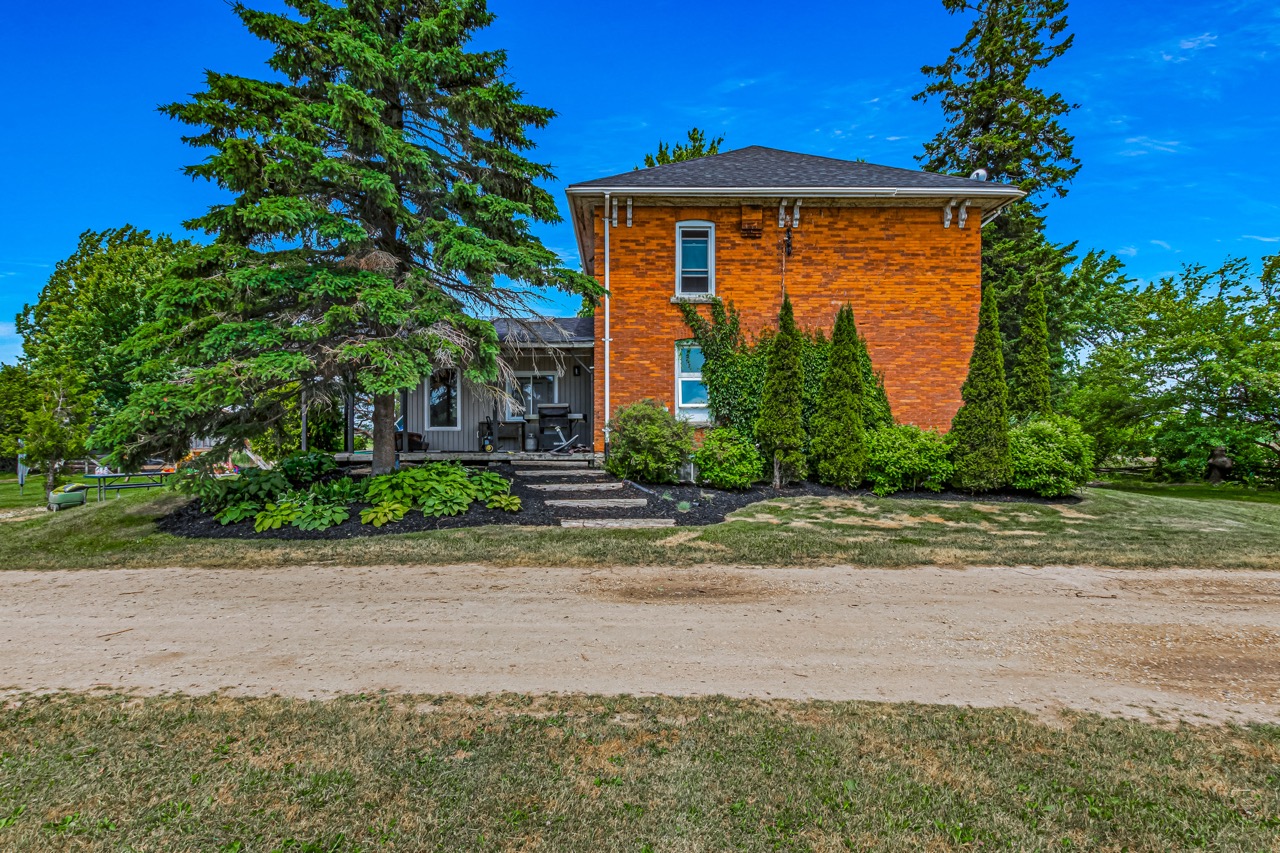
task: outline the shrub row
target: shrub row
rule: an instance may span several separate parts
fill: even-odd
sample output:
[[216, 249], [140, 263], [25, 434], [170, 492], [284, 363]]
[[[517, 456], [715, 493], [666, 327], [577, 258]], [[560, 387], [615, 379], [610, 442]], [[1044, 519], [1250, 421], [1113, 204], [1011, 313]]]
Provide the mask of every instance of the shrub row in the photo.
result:
[[[692, 460], [700, 484], [719, 489], [744, 489], [766, 478], [765, 461], [753, 443], [731, 426], [709, 429], [700, 447], [694, 450], [692, 426], [676, 418], [655, 400], [647, 399], [619, 409], [610, 424], [611, 440], [607, 469], [617, 476], [646, 483], [667, 484], [678, 482], [683, 466]], [[1094, 459], [1092, 442], [1075, 420], [1061, 416], [1041, 416], [1012, 427], [1009, 432], [1013, 487], [1045, 497], [1065, 496], [1083, 485], [1092, 474]], [[942, 491], [954, 477], [953, 448], [948, 436], [909, 425], [890, 425], [866, 432], [866, 462], [863, 481], [879, 496], [902, 491]]]

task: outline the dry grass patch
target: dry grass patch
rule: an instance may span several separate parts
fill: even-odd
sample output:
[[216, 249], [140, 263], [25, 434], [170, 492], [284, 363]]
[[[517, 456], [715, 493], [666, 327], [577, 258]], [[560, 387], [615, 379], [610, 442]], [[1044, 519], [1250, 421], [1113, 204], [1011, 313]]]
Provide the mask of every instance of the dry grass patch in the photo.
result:
[[1020, 712], [903, 705], [581, 697], [357, 697], [325, 703], [282, 700], [168, 697], [135, 702], [123, 696], [34, 696], [0, 714], [0, 848], [8, 850], [323, 851], [422, 850], [834, 850], [1049, 849], [1070, 842], [1089, 850], [1274, 850], [1280, 819], [1280, 733], [1274, 728], [1160, 728], [1081, 714], [1064, 715], [1053, 727]]

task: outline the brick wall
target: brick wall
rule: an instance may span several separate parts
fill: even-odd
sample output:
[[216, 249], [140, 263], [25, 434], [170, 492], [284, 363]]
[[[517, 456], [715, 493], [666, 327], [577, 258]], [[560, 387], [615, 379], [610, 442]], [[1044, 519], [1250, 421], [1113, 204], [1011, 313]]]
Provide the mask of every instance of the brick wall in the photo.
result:
[[[980, 293], [980, 229], [976, 213], [964, 229], [944, 227], [937, 207], [822, 207], [819, 201], [805, 201], [799, 226], [793, 229], [793, 255], [786, 259], [785, 281], [801, 328], [830, 330], [840, 305], [850, 301], [876, 369], [881, 372], [897, 420], [945, 431], [958, 408], [977, 322]], [[782, 229], [777, 227], [777, 208], [763, 207], [761, 237], [744, 236], [744, 208], [738, 207], [634, 207], [633, 225], [611, 228], [611, 405], [613, 409], [648, 396], [672, 405], [674, 396], [675, 342], [691, 336], [677, 305], [671, 303], [675, 288], [675, 227], [679, 220], [705, 220], [715, 222], [716, 295], [739, 308], [747, 334], [775, 325], [782, 297]], [[604, 318], [602, 309], [596, 313], [596, 424], [604, 425]], [[603, 283], [603, 222], [597, 215], [595, 271]]]

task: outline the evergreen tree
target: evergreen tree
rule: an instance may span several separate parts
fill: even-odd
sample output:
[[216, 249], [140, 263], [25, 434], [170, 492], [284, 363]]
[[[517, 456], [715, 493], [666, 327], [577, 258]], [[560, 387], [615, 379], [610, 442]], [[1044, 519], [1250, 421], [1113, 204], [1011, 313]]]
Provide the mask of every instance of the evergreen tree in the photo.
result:
[[1073, 152], [1074, 138], [1061, 122], [1076, 105], [1033, 84], [1031, 78], [1069, 50], [1074, 37], [1067, 33], [1066, 0], [941, 0], [949, 13], [975, 13], [965, 37], [942, 64], [921, 69], [930, 81], [915, 100], [939, 99], [945, 124], [918, 159], [931, 171], [967, 176], [980, 167], [987, 170], [991, 180], [1010, 183], [1027, 192], [1029, 197], [1010, 205], [983, 230], [982, 283], [996, 293], [1006, 363], [1015, 365], [1021, 352], [1019, 319], [1023, 316], [1027, 282], [1038, 277], [1045, 282], [1053, 363], [1062, 366], [1064, 341], [1070, 334], [1065, 305], [1073, 282], [1064, 272], [1073, 261], [1074, 244], [1060, 245], [1048, 241], [1044, 231], [1044, 196], [1064, 197], [1081, 164]]
[[807, 473], [803, 419], [803, 375], [800, 354], [801, 342], [789, 297], [784, 297], [779, 317], [779, 331], [772, 344], [766, 374], [760, 412], [755, 428], [755, 436], [763, 455], [773, 465], [773, 485], [775, 489], [804, 478]]
[[660, 140], [656, 153], [645, 155], [644, 161], [647, 168], [695, 159], [720, 153], [720, 147], [725, 139], [722, 135], [708, 140], [704, 131], [694, 127], [687, 134], [688, 141], [670, 146]]
[[1023, 418], [1051, 414], [1050, 360], [1046, 310], [1045, 288], [1041, 279], [1035, 278], [1029, 283], [1024, 315], [1021, 324], [1021, 354], [1012, 371], [1009, 386], [1010, 409], [1015, 416]]
[[863, 414], [866, 406], [863, 376], [858, 356], [859, 340], [853, 309], [847, 304], [838, 312], [834, 328], [828, 365], [821, 387], [821, 397], [812, 420], [810, 452], [812, 469], [820, 483], [841, 488], [856, 488], [862, 481], [867, 459], [866, 436]]
[[231, 199], [186, 224], [216, 236], [215, 244], [192, 254], [152, 293], [157, 319], [134, 338], [147, 383], [101, 434], [121, 459], [178, 451], [193, 434], [216, 438], [224, 449], [275, 426], [304, 386], [309, 400], [334, 399], [355, 388], [374, 395], [374, 472], [385, 472], [394, 464], [394, 397], [439, 367], [457, 367], [471, 381], [487, 381], [499, 375], [497, 339], [491, 323], [471, 316], [526, 313], [532, 293], [522, 285], [598, 293], [594, 280], [568, 270], [532, 233], [530, 224], [559, 221], [555, 201], [539, 184], [554, 177], [548, 167], [528, 159], [530, 128], [543, 128], [554, 113], [525, 103], [509, 79], [504, 51], [467, 49], [474, 35], [494, 20], [483, 0], [286, 0], [292, 13], [278, 14], [231, 6], [250, 32], [272, 45], [270, 80], [208, 72], [205, 91], [162, 110], [198, 131], [185, 141], [212, 153], [185, 171], [229, 191]]
[[863, 391], [862, 401], [863, 405], [863, 427], [868, 431], [891, 426], [895, 423], [881, 374], [875, 372], [865, 339], [859, 334], [856, 340], [856, 356], [862, 377]]
[[983, 294], [975, 343], [966, 380], [962, 388], [963, 404], [953, 420], [949, 438], [955, 470], [951, 482], [954, 487], [971, 492], [988, 491], [1003, 487], [1012, 480], [1012, 467], [1009, 444], [1009, 417], [1003, 358], [999, 336], [999, 318], [994, 293], [989, 290]]

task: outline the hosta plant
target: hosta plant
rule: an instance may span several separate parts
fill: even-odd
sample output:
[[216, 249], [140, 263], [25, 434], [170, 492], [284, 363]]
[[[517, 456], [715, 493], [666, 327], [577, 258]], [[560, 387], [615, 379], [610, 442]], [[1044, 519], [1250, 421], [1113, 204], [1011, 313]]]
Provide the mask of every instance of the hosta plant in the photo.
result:
[[432, 494], [425, 497], [421, 503], [421, 508], [424, 515], [433, 517], [454, 516], [464, 513], [468, 510], [472, 502], [471, 496], [445, 492], [437, 494]]
[[522, 506], [521, 500], [518, 496], [507, 494], [499, 494], [489, 498], [486, 504], [489, 509], [502, 510], [513, 513], [521, 510]]
[[371, 524], [379, 529], [387, 524], [399, 521], [409, 512], [410, 506], [406, 504], [392, 501], [383, 501], [362, 511], [360, 517], [362, 524]]
[[298, 529], [312, 531], [322, 531], [346, 521], [351, 515], [346, 507], [340, 504], [313, 503], [301, 507], [293, 523]]
[[298, 517], [300, 513], [300, 506], [287, 502], [279, 503], [269, 503], [255, 516], [255, 531], [261, 533], [270, 530], [276, 530], [293, 523]]
[[215, 515], [215, 519], [224, 525], [240, 522], [257, 516], [263, 509], [262, 505], [251, 501], [243, 501], [224, 508]]

